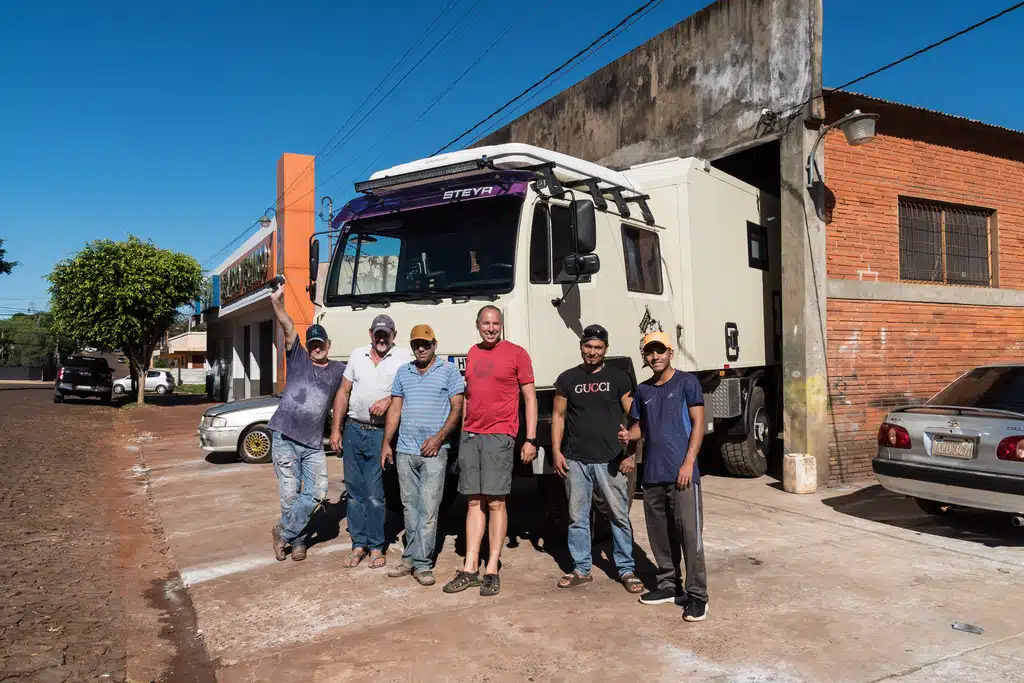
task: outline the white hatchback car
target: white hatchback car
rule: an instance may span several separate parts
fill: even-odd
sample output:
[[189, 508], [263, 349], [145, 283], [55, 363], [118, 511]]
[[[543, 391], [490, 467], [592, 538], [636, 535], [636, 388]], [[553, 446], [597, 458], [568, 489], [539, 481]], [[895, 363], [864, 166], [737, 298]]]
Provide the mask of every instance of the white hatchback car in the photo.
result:
[[[175, 385], [175, 381], [171, 372], [164, 370], [149, 370], [146, 375], [145, 384], [145, 391], [161, 394], [168, 394], [173, 392]], [[123, 395], [132, 391], [132, 380], [130, 374], [129, 376], [113, 381], [112, 391], [115, 396]]]

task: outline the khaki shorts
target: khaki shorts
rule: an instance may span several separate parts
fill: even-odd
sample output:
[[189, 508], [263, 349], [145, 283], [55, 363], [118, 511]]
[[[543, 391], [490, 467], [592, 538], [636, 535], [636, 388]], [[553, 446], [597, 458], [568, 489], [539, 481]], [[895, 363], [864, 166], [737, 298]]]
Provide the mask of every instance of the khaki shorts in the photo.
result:
[[514, 458], [514, 438], [504, 434], [475, 434], [462, 431], [458, 460], [460, 469], [459, 484], [459, 492], [465, 495], [505, 496], [510, 493]]

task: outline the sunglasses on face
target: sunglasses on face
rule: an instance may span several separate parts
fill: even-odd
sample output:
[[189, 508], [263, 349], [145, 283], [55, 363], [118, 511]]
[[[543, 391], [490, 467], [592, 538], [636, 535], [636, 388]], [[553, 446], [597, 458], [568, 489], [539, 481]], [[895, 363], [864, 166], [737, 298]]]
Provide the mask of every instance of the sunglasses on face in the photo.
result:
[[412, 350], [422, 350], [431, 348], [434, 343], [422, 340], [416, 340], [411, 342]]

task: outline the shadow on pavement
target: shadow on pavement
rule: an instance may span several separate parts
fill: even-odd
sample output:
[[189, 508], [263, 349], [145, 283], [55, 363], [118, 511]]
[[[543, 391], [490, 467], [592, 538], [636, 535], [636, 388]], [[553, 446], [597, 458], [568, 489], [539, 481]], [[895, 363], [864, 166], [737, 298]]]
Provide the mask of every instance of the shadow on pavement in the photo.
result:
[[1006, 514], [970, 509], [956, 509], [948, 515], [937, 516], [927, 514], [920, 510], [912, 498], [891, 492], [876, 484], [845, 495], [837, 496], [821, 501], [826, 505], [843, 514], [874, 522], [935, 536], [968, 541], [981, 544], [987, 547], [1024, 547], [1024, 533], [1010, 525], [1010, 516]]
[[[233, 464], [241, 461], [236, 452], [211, 452], [206, 454], [205, 459], [209, 464], [220, 465]], [[261, 465], [252, 465], [255, 467], [259, 467]]]
[[53, 384], [47, 384], [45, 385], [6, 385], [0, 386], [0, 391], [14, 391], [37, 390], [45, 390], [54, 391]]
[[[145, 398], [145, 405], [163, 407], [200, 405], [210, 403], [214, 403], [206, 395], [184, 394], [174, 394], [166, 395], [152, 394], [154, 395], [147, 394]], [[119, 399], [115, 399], [115, 404], [125, 405], [136, 402], [136, 397], [124, 395]]]

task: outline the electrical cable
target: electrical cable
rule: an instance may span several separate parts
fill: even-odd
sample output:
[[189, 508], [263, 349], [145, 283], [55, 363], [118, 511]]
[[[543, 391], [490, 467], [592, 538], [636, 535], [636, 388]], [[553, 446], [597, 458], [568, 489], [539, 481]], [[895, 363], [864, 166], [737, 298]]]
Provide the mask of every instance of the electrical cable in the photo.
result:
[[660, 0], [649, 0], [645, 4], [633, 11], [613, 27], [594, 40], [586, 47], [578, 52], [518, 95], [507, 102], [482, 120], [447, 143], [429, 156], [436, 156], [465, 137], [536, 88], [552, 77], [557, 74], [599, 42], [629, 21], [629, 20]]

